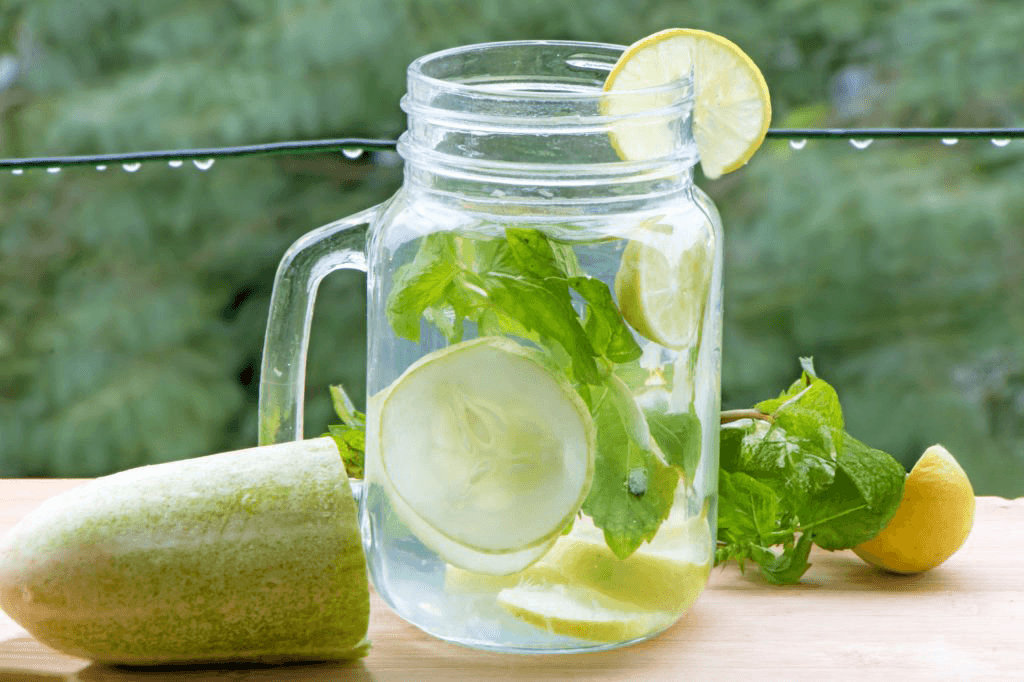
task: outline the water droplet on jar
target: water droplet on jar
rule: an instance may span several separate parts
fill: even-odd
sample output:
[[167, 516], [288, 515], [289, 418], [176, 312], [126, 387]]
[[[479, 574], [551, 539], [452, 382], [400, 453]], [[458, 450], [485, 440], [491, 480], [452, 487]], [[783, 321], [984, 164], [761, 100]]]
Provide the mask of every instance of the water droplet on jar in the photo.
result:
[[807, 142], [806, 138], [797, 140], [795, 139], [789, 141], [789, 145], [792, 149], [796, 150], [800, 150], [806, 147]]
[[346, 158], [351, 159], [357, 159], [363, 155], [364, 150], [359, 148], [343, 148], [342, 153]]
[[11, 170], [11, 174], [14, 175], [23, 175], [24, 173], [24, 169], [19, 168], [15, 168]]
[[62, 169], [59, 167], [49, 167], [51, 168], [47, 168], [47, 172], [51, 174], [55, 174], [60, 173]]
[[124, 171], [131, 173], [138, 171], [141, 167], [141, 163], [137, 162], [132, 163], [125, 163], [121, 165]]
[[951, 146], [955, 145], [959, 142], [958, 138], [942, 138], [941, 141], [942, 145]]
[[994, 146], [1001, 147], [1006, 147], [1010, 142], [1010, 138], [994, 138], [990, 141]]
[[96, 168], [96, 170], [101, 172], [107, 170], [107, 166], [105, 165], [97, 165]]
[[168, 166], [172, 168], [178, 168], [182, 167], [184, 161], [180, 160], [171, 160], [169, 161], [168, 162]]
[[210, 169], [214, 164], [214, 159], [210, 158], [205, 160], [201, 160], [197, 159], [193, 160], [193, 163], [196, 168], [203, 171]]
[[857, 149], [862, 150], [867, 148], [873, 143], [873, 139], [864, 139], [860, 140], [851, 138], [849, 141], [852, 146]]

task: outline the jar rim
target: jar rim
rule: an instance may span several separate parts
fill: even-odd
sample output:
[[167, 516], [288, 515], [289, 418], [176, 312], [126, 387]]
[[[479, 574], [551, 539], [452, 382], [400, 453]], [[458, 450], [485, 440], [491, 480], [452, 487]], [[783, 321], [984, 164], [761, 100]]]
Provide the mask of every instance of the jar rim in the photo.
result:
[[[627, 46], [598, 42], [559, 40], [517, 40], [478, 43], [448, 48], [423, 55], [410, 63], [407, 72], [410, 93], [419, 85], [426, 86], [435, 94], [493, 98], [511, 101], [537, 99], [561, 101], [596, 101], [617, 95], [598, 88], [566, 90], [523, 91], [486, 82], [474, 82], [441, 77], [428, 72], [447, 61], [454, 61], [491, 51], [520, 48], [574, 48], [580, 50], [579, 55], [568, 57], [567, 62], [583, 71], [603, 72], [602, 82]], [[676, 101], [692, 102], [693, 97], [693, 77], [685, 77], [667, 83], [622, 91], [633, 97], [646, 97], [675, 94]]]
[[[573, 179], [580, 185], [591, 185], [595, 174], [586, 169], [598, 165], [604, 178], [650, 172], [676, 174], [680, 166], [691, 166], [698, 159], [692, 135], [693, 89], [692, 74], [661, 85], [640, 89], [605, 92], [603, 85], [626, 47], [606, 43], [550, 40], [523, 40], [471, 44], [430, 53], [410, 63], [407, 92], [400, 103], [410, 122], [397, 148], [402, 157], [435, 175], [473, 176], [492, 181], [497, 178], [519, 184], [524, 173], [541, 182], [541, 176], [556, 184], [550, 173]], [[615, 143], [624, 139], [645, 141], [639, 152], [625, 156]]]

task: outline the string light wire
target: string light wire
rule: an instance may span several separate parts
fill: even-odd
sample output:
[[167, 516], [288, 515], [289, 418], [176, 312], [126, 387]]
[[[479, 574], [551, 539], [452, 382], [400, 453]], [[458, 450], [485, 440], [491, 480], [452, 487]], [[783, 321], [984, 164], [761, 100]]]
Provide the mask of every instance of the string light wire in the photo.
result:
[[[57, 168], [86, 165], [106, 166], [110, 164], [128, 164], [152, 161], [166, 161], [174, 164], [187, 160], [204, 164], [212, 159], [275, 154], [341, 153], [348, 151], [390, 151], [396, 148], [396, 140], [361, 138], [354, 137], [305, 141], [290, 141], [223, 147], [131, 152], [123, 153], [0, 159], [0, 169], [20, 170], [34, 168]], [[768, 130], [767, 138], [796, 140], [819, 139], [868, 140], [892, 138], [940, 138], [946, 140], [969, 138], [989, 138], [996, 141], [1024, 138], [1024, 128], [782, 128]]]

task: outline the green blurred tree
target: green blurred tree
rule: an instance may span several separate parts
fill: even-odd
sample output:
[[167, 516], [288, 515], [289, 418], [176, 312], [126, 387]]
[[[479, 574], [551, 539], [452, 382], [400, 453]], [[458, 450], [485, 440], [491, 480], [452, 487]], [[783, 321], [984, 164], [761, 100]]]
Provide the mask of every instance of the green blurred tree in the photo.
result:
[[[1024, 95], [1019, 45], [1024, 13], [1012, 0], [836, 3], [736, 0], [712, 2], [520, 0], [257, 1], [238, 3], [12, 0], [0, 7], [0, 151], [6, 157], [226, 144], [351, 135], [393, 137], [404, 127], [399, 105], [407, 62], [426, 52], [465, 43], [518, 38], [576, 39], [626, 43], [667, 26], [703, 27], [734, 39], [763, 69], [772, 91], [776, 125], [1019, 125]], [[40, 171], [0, 180], [0, 475], [92, 476], [149, 462], [181, 458], [255, 443], [255, 389], [271, 278], [286, 245], [312, 227], [380, 201], [396, 188], [401, 170], [382, 157], [351, 160], [322, 155], [221, 161], [209, 172], [146, 163], [137, 173], [71, 168], [53, 176]], [[839, 142], [811, 142], [800, 152], [770, 141], [749, 167], [705, 186], [723, 209], [727, 231], [726, 330], [723, 398], [726, 406], [739, 407], [780, 390], [796, 372], [797, 355], [815, 355], [820, 371], [840, 388], [852, 433], [910, 463], [930, 442], [943, 442], [959, 457], [981, 493], [1020, 494], [1024, 465], [1024, 322], [1020, 144], [876, 142], [863, 152]], [[362, 394], [365, 326], [361, 277], [343, 273], [327, 279], [321, 294], [309, 359], [307, 434], [321, 431], [330, 417], [326, 384], [343, 381], [355, 396]]]

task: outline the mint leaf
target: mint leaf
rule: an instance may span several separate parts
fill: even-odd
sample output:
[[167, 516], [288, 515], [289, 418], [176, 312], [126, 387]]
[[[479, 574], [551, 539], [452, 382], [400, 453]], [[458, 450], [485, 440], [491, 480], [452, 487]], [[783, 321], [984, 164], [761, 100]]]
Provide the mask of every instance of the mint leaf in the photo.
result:
[[825, 450], [799, 438], [791, 438], [779, 425], [756, 421], [746, 431], [739, 452], [736, 470], [748, 472], [761, 478], [770, 477], [779, 480], [789, 495], [799, 500], [806, 499], [828, 487], [834, 479], [836, 454], [830, 450]]
[[874, 537], [887, 525], [901, 501], [905, 474], [902, 465], [885, 453], [868, 447], [848, 436], [846, 449], [840, 456], [840, 469], [832, 486], [817, 497], [812, 499], [798, 512], [801, 526], [813, 535], [814, 542], [825, 549], [841, 549], [855, 546]]
[[622, 389], [609, 384], [593, 391], [595, 425], [597, 429], [597, 449], [592, 487], [581, 510], [592, 517], [594, 524], [603, 530], [606, 543], [618, 558], [625, 559], [645, 541], [651, 540], [670, 511], [678, 481], [678, 471], [660, 460], [652, 450], [644, 447], [631, 435], [644, 427], [631, 423], [636, 416], [621, 411], [621, 402], [609, 393]]
[[516, 264], [515, 274], [521, 274], [544, 280], [551, 280], [551, 284], [568, 289], [567, 274], [563, 268], [565, 260], [564, 248], [561, 252], [561, 263], [557, 258], [551, 242], [543, 233], [536, 229], [507, 227], [505, 231], [505, 236], [512, 261]]
[[727, 547], [734, 544], [741, 546], [746, 542], [756, 545], [770, 546], [792, 535], [794, 529], [785, 527], [787, 519], [784, 500], [775, 488], [745, 473], [720, 470], [719, 475], [719, 506], [718, 529], [719, 540], [724, 542]]
[[346, 470], [347, 475], [351, 478], [362, 479], [364, 474], [365, 446], [365, 431], [361, 428], [354, 428], [338, 425], [329, 425], [327, 434], [333, 438], [338, 448]]
[[739, 470], [741, 448], [748, 431], [738, 424], [733, 424], [728, 426], [722, 426], [720, 430], [720, 447], [719, 462], [720, 470], [731, 472]]
[[813, 379], [809, 385], [774, 409], [770, 409], [767, 403], [759, 403], [755, 408], [774, 415], [776, 424], [793, 437], [802, 439], [817, 448], [835, 454], [841, 449], [845, 426], [838, 396], [833, 388], [822, 379]]
[[686, 480], [693, 481], [693, 477], [700, 459], [702, 438], [700, 421], [693, 413], [667, 413], [654, 410], [645, 410], [644, 412], [651, 434], [668, 463], [681, 469]]
[[[538, 335], [544, 344], [557, 343], [570, 355], [574, 377], [581, 382], [593, 384], [599, 383], [600, 377], [595, 360], [596, 353], [573, 308], [566, 283], [543, 281], [524, 276], [499, 273], [481, 276], [478, 280], [480, 287], [487, 292], [489, 300], [500, 313]], [[564, 294], [561, 285], [565, 283]]]
[[397, 335], [415, 341], [420, 339], [420, 320], [425, 310], [443, 300], [450, 285], [459, 270], [455, 256], [454, 237], [451, 233], [433, 233], [423, 238], [419, 250], [413, 260], [396, 271], [394, 283], [386, 304], [387, 313], [391, 325]]
[[337, 415], [345, 425], [351, 428], [365, 428], [365, 414], [356, 410], [353, 402], [344, 389], [342, 385], [330, 385], [329, 390], [333, 407]]
[[812, 546], [812, 535], [805, 532], [795, 544], [786, 545], [779, 555], [762, 548], [767, 554], [759, 552], [757, 559], [762, 573], [768, 581], [778, 585], [797, 583], [810, 566], [807, 560]]
[[640, 358], [642, 350], [632, 334], [613, 300], [609, 287], [599, 279], [586, 276], [577, 276], [569, 279], [567, 283], [587, 302], [585, 330], [596, 352], [617, 363], [625, 363]]
[[869, 509], [885, 517], [883, 526], [887, 524], [902, 498], [906, 472], [902, 464], [883, 451], [872, 448], [847, 435], [844, 448], [838, 459], [838, 466], [851, 480], [861, 496], [867, 504]]
[[427, 307], [423, 312], [423, 318], [440, 330], [449, 342], [454, 343], [462, 340], [463, 332], [462, 320], [465, 316], [459, 314], [455, 307], [448, 303]]
[[352, 478], [362, 478], [365, 455], [365, 431], [366, 419], [365, 414], [355, 409], [354, 404], [341, 385], [330, 385], [329, 391], [334, 409], [342, 423], [341, 425], [329, 425], [327, 434], [333, 438], [338, 448], [345, 466], [347, 475]]

